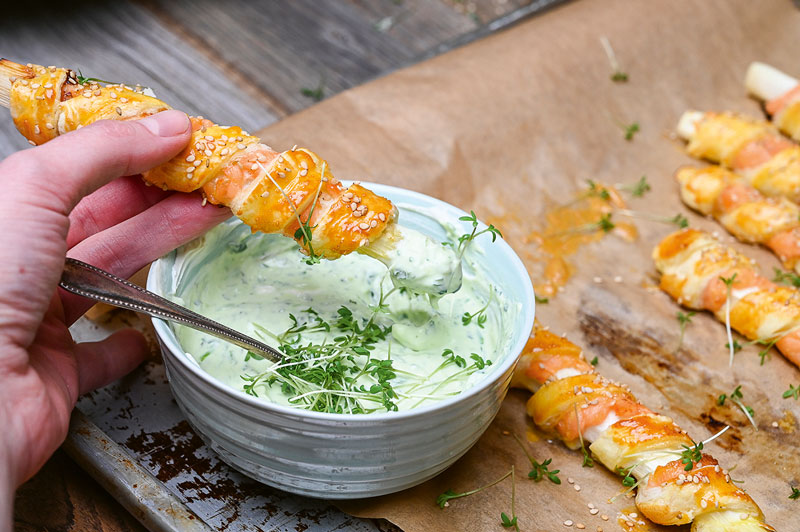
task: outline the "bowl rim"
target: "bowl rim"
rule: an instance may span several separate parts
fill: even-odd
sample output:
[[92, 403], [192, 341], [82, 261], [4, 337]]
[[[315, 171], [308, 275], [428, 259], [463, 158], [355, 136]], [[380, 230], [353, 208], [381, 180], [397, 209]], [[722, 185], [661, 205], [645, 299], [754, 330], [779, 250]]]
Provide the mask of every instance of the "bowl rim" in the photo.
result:
[[[255, 409], [282, 416], [294, 416], [322, 422], [331, 421], [354, 423], [371, 423], [390, 422], [432, 414], [438, 411], [445, 411], [489, 388], [516, 363], [528, 339], [528, 335], [523, 333], [515, 344], [510, 347], [505, 360], [493, 370], [494, 378], [489, 375], [458, 395], [424, 406], [407, 410], [364, 414], [342, 414], [310, 411], [265, 401], [250, 396], [223, 383], [202, 369], [197, 362], [191, 363], [188, 359], [189, 355], [181, 346], [167, 321], [152, 316], [151, 320], [160, 343], [178, 363], [205, 384], [214, 388], [235, 402], [241, 402]], [[525, 332], [533, 329], [535, 314], [535, 298], [532, 282], [523, 262], [505, 239], [501, 238], [492, 244], [494, 250], [500, 248], [523, 282], [520, 315], [524, 316], [523, 324]], [[404, 188], [363, 181], [362, 185], [383, 196], [406, 195], [421, 203], [420, 208], [433, 209], [447, 217], [455, 219], [471, 214], [455, 206], [432, 196]], [[167, 254], [153, 262], [147, 277], [146, 288], [160, 295], [156, 278], [163, 267]], [[401, 207], [405, 200], [391, 200]], [[479, 220], [479, 229], [487, 228], [486, 224]], [[342, 180], [343, 185], [349, 183]]]

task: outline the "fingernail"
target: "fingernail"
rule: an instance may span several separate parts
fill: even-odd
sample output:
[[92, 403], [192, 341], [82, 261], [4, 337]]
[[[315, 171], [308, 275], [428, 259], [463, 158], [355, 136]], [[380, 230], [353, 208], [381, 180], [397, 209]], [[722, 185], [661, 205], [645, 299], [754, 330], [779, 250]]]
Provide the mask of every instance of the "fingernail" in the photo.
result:
[[170, 137], [179, 135], [184, 133], [190, 128], [190, 123], [187, 115], [182, 112], [175, 110], [168, 110], [140, 120], [139, 123], [155, 135], [162, 137]]

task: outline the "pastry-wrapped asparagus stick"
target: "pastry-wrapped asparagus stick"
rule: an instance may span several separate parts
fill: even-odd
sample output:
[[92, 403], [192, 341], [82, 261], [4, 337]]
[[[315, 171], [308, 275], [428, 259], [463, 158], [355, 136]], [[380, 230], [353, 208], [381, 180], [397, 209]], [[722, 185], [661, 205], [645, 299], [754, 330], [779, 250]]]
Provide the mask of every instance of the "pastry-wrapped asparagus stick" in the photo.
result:
[[783, 132], [800, 143], [800, 81], [793, 77], [769, 65], [755, 61], [749, 67], [746, 75], [745, 84], [748, 91], [754, 96], [766, 102], [765, 107], [775, 125]]
[[800, 207], [783, 197], [769, 198], [765, 197], [742, 179], [731, 172], [718, 166], [710, 166], [705, 168], [683, 167], [676, 172], [676, 178], [680, 185], [681, 197], [688, 206], [706, 215], [711, 215], [739, 240], [744, 242], [761, 244], [772, 250], [780, 259], [786, 268], [800, 272]]
[[[397, 226], [397, 211], [391, 202], [356, 183], [346, 188], [333, 176], [327, 163], [308, 149], [296, 148], [278, 153], [236, 126], [221, 126], [200, 117], [191, 118], [193, 132], [191, 141], [177, 157], [143, 174], [146, 182], [166, 189], [184, 192], [199, 190], [210, 203], [227, 206], [254, 231], [281, 233], [298, 241], [302, 250], [313, 258], [334, 259], [354, 251], [366, 254], [387, 264], [395, 284], [419, 292], [442, 294], [455, 291], [461, 286], [461, 262], [455, 252], [417, 232]], [[105, 85], [79, 76], [71, 69], [19, 64], [0, 59], [0, 105], [9, 106], [16, 127], [34, 146], [101, 119], [126, 120], [144, 117], [169, 109], [167, 104], [141, 90], [118, 84]]]
[[764, 522], [763, 513], [749, 495], [732, 483], [728, 474], [711, 455], [702, 454], [693, 440], [668, 417], [654, 413], [638, 402], [626, 387], [612, 382], [595, 373], [593, 366], [583, 359], [581, 349], [564, 338], [547, 331], [537, 325], [521, 356], [511, 385], [535, 392], [527, 403], [527, 411], [539, 427], [558, 436], [570, 447], [578, 448], [580, 438], [591, 443], [589, 450], [604, 465], [612, 471], [622, 471], [636, 480], [638, 490], [635, 501], [640, 512], [655, 523], [666, 525], [692, 524], [692, 532], [761, 532], [775, 530]]
[[750, 340], [770, 345], [774, 344], [787, 359], [800, 367], [800, 291], [793, 287], [775, 284], [759, 274], [755, 265], [749, 258], [722, 244], [706, 233], [691, 228], [668, 235], [653, 251], [653, 258], [657, 269], [662, 275], [659, 287], [681, 304], [692, 309], [709, 310], [719, 319]]
[[781, 196], [800, 203], [800, 146], [782, 136], [778, 130], [768, 122], [730, 113], [687, 111], [680, 119], [677, 129], [679, 136], [688, 141], [687, 151], [694, 157], [706, 159], [730, 169], [743, 177], [757, 190], [770, 197]]

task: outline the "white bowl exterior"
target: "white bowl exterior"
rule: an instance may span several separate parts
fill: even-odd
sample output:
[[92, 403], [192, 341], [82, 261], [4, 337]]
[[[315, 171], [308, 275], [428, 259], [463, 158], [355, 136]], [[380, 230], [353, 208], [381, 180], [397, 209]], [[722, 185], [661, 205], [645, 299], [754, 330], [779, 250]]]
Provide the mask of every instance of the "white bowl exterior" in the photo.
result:
[[[507, 391], [518, 354], [523, 348], [533, 325], [534, 313], [533, 290], [525, 267], [507, 244], [499, 239], [487, 247], [486, 261], [492, 264], [493, 281], [502, 283], [505, 295], [521, 306], [513, 327], [514, 334], [508, 354], [494, 365], [494, 370], [473, 387], [456, 397], [410, 411], [367, 415], [324, 414], [267, 403], [230, 388], [216, 380], [200, 368], [193, 358], [182, 350], [170, 326], [162, 320], [154, 319], [153, 323], [162, 349], [172, 392], [191, 425], [225, 462], [261, 482], [293, 493], [328, 499], [362, 498], [390, 493], [416, 485], [438, 474], [465, 453], [478, 439], [494, 418]], [[377, 184], [366, 184], [376, 193], [387, 197], [401, 208], [401, 221], [407, 216], [413, 218], [410, 226], [431, 233], [438, 224], [428, 223], [418, 214], [404, 211], [404, 205], [427, 209], [449, 220], [454, 220], [465, 213], [446, 203], [415, 192]], [[154, 263], [148, 278], [148, 289], [162, 294], [168, 292], [173, 282], [172, 263], [174, 253]]]

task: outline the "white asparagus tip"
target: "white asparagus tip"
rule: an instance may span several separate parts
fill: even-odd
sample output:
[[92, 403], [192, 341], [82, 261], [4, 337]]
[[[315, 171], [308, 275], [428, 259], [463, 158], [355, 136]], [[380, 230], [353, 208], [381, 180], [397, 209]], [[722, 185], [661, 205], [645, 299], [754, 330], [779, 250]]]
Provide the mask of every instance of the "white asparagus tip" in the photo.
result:
[[745, 79], [745, 85], [748, 92], [760, 99], [768, 101], [777, 98], [781, 96], [798, 85], [798, 80], [779, 70], [769, 65], [759, 62], [752, 62], [748, 68]]
[[689, 140], [694, 135], [696, 128], [696, 124], [703, 118], [704, 113], [700, 111], [690, 110], [685, 112], [684, 112], [679, 121], [676, 129], [679, 136], [685, 140]]

